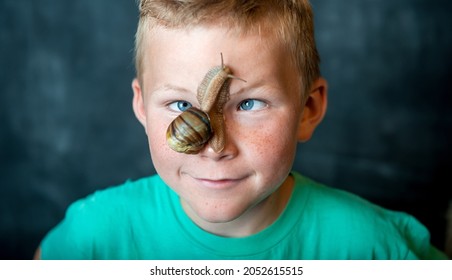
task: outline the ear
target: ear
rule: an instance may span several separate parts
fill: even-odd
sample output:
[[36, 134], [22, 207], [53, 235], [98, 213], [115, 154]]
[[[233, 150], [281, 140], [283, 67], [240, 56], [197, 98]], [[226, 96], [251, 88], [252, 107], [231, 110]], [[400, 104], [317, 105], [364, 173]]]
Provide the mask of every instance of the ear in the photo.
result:
[[132, 82], [132, 87], [134, 95], [133, 98], [133, 110], [138, 121], [142, 124], [146, 131], [146, 112], [144, 104], [144, 100], [142, 90], [140, 83], [136, 77]]
[[302, 142], [308, 141], [312, 136], [316, 127], [320, 124], [326, 112], [327, 104], [327, 84], [326, 80], [322, 78], [318, 78], [318, 79], [314, 81], [311, 87], [309, 96], [308, 96], [304, 106], [302, 117], [298, 130], [298, 140]]

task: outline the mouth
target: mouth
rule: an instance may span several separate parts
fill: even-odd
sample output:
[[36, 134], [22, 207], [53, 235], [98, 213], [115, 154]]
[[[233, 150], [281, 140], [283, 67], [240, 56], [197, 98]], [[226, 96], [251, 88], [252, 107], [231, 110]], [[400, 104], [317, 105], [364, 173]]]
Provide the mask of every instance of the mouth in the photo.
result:
[[233, 188], [234, 187], [241, 183], [245, 178], [244, 176], [243, 178], [233, 179], [219, 179], [199, 178], [193, 178], [197, 183], [199, 185], [206, 188], [211, 189], [217, 189], [217, 190]]

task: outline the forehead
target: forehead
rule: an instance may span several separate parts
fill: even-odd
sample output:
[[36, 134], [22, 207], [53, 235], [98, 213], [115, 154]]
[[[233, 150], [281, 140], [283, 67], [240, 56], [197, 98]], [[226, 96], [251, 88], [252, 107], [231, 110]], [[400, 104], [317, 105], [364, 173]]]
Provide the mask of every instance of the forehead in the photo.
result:
[[272, 33], [254, 32], [245, 34], [220, 26], [200, 26], [188, 28], [167, 28], [156, 26], [145, 38], [143, 53], [142, 70], [144, 82], [149, 79], [157, 83], [161, 81], [171, 81], [175, 83], [183, 80], [187, 87], [196, 86], [208, 70], [215, 66], [221, 65], [221, 53], [224, 59], [224, 64], [231, 68], [233, 74], [246, 80], [260, 78], [274, 79], [289, 71], [295, 71], [286, 48]]

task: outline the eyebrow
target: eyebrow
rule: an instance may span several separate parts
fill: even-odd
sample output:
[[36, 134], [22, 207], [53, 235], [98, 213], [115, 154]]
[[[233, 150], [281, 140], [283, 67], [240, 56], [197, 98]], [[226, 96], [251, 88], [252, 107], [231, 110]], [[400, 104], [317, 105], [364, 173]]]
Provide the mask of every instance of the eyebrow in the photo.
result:
[[[150, 92], [152, 94], [162, 94], [166, 92], [171, 92], [189, 94], [197, 94], [197, 90], [196, 92], [192, 92], [192, 91], [186, 88], [170, 84], [165, 84], [162, 86], [157, 88]], [[252, 85], [242, 87], [238, 90], [233, 92], [229, 91], [229, 95], [234, 96], [242, 94], [246, 92], [248, 92], [262, 89], [263, 88], [268, 88], [268, 85], [265, 84], [265, 81], [260, 81]]]
[[263, 88], [268, 88], [268, 85], [265, 84], [265, 81], [260, 81], [256, 83], [249, 86], [244, 86], [239, 89], [239, 90], [232, 92], [228, 93], [231, 95], [239, 95], [245, 93], [243, 92], [247, 92], [259, 90]]
[[153, 90], [149, 93], [153, 94], [158, 93], [156, 94], [167, 92], [174, 92], [191, 94], [193, 92], [183, 87], [175, 86], [170, 84], [166, 84]]

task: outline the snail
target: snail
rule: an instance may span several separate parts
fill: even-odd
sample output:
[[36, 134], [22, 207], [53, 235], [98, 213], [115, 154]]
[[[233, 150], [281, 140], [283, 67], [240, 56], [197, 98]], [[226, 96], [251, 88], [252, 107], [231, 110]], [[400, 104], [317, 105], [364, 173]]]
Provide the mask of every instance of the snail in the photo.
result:
[[177, 152], [191, 154], [195, 154], [199, 152], [208, 141], [216, 153], [220, 153], [224, 148], [225, 142], [225, 129], [223, 113], [223, 108], [229, 97], [229, 87], [231, 78], [243, 80], [232, 75], [230, 68], [224, 65], [222, 53], [221, 55], [221, 66], [214, 67], [209, 70], [203, 79], [197, 90], [197, 99], [200, 105], [200, 109], [192, 107], [183, 112], [169, 125], [166, 135], [168, 144], [170, 148]]

